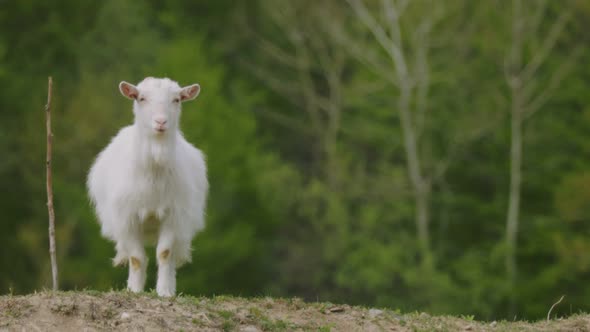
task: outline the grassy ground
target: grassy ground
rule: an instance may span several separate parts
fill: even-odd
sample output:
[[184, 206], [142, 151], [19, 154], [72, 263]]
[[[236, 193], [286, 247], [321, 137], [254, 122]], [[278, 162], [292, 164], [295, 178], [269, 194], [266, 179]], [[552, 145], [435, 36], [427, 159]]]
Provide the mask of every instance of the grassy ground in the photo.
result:
[[402, 314], [394, 311], [323, 303], [306, 303], [298, 299], [284, 299], [262, 298], [249, 299], [221, 296], [210, 298], [199, 298], [188, 296], [180, 296], [170, 299], [162, 299], [150, 293], [136, 294], [125, 292], [83, 292], [45, 292], [22, 296], [0, 296], [0, 331], [98, 331], [102, 330], [195, 331], [326, 331], [590, 331], [590, 315], [576, 315], [569, 318], [531, 323], [527, 322], [478, 322], [469, 317], [434, 316], [423, 313]]

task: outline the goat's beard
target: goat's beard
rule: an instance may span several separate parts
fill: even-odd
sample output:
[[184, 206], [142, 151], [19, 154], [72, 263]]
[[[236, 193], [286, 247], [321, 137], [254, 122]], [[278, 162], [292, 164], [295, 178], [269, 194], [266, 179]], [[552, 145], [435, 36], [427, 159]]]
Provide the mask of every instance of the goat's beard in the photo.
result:
[[[149, 149], [150, 149], [148, 154], [151, 162], [157, 165], [164, 165], [168, 163], [172, 163], [174, 161], [170, 158], [174, 158], [174, 144], [170, 144], [167, 140], [162, 140], [158, 139], [151, 142]], [[162, 133], [162, 135], [166, 135], [168, 133]]]
[[[141, 161], [147, 165], [145, 166], [164, 166], [171, 163], [174, 163], [175, 153], [175, 136], [170, 128], [163, 132], [159, 133], [153, 128], [144, 128], [144, 130], [149, 130], [149, 138], [147, 139], [143, 138], [138, 141], [138, 157], [144, 159]], [[147, 133], [138, 133], [143, 136]]]

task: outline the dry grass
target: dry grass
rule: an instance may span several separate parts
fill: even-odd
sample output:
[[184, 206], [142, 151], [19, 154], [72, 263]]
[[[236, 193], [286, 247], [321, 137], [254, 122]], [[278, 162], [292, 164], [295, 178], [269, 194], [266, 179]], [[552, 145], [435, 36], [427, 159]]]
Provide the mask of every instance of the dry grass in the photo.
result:
[[253, 298], [249, 299], [221, 296], [210, 298], [199, 298], [188, 296], [181, 296], [171, 299], [162, 299], [150, 293], [136, 294], [125, 292], [111, 292], [105, 293], [86, 291], [82, 292], [45, 292], [22, 296], [0, 296], [0, 331], [101, 331], [105, 330], [184, 331], [316, 331], [326, 332], [331, 331], [590, 331], [590, 315], [576, 315], [566, 319], [535, 322], [497, 322], [487, 323], [474, 321], [468, 317], [434, 316], [423, 313], [402, 314], [392, 311], [323, 303], [306, 303], [298, 299]]

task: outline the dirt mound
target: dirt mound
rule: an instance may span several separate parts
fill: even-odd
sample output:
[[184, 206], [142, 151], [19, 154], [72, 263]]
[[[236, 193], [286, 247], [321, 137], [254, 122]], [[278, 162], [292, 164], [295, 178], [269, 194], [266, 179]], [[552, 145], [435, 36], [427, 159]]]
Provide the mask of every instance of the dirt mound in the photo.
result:
[[590, 331], [590, 316], [579, 315], [566, 319], [535, 323], [517, 322], [502, 322], [482, 323], [467, 319], [443, 316], [431, 316], [423, 313], [401, 314], [390, 310], [374, 309], [326, 303], [306, 303], [298, 299], [281, 299], [263, 298], [247, 299], [221, 296], [212, 298], [197, 298], [189, 296], [181, 296], [170, 299], [162, 299], [150, 293], [138, 294], [123, 292], [60, 292], [56, 293], [45, 292], [22, 296], [0, 296], [0, 331], [86, 331], [117, 330], [150, 331], [322, 331], [478, 331]]

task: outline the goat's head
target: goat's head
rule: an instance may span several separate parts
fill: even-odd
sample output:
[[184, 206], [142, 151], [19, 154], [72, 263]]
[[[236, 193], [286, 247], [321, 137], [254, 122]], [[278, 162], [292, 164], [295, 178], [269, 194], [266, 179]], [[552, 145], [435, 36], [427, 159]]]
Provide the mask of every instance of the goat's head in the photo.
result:
[[149, 132], [156, 136], [163, 136], [167, 132], [177, 130], [181, 108], [181, 102], [188, 101], [196, 98], [200, 91], [200, 86], [196, 84], [191, 85], [181, 88], [178, 83], [167, 78], [160, 79], [156, 78], [148, 77], [141, 82], [136, 86], [123, 81], [119, 85], [119, 89], [124, 96], [134, 101], [134, 106], [135, 122], [140, 128]]

